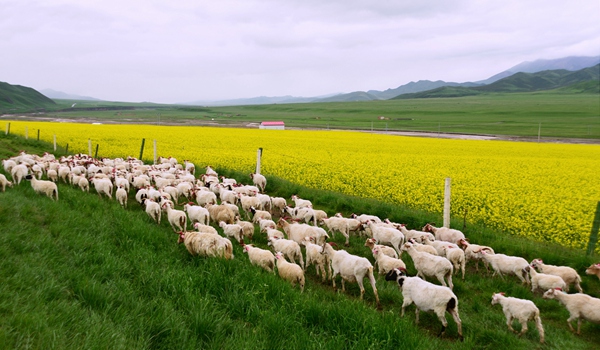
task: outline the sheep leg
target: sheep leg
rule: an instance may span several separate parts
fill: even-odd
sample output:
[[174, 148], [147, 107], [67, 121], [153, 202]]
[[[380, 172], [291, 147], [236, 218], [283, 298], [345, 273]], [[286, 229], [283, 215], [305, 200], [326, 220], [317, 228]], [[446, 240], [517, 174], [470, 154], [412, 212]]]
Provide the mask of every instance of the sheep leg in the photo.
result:
[[512, 315], [508, 314], [505, 314], [507, 320], [506, 323], [508, 327], [508, 328], [511, 332], [515, 333], [517, 332], [513, 329], [512, 324], [513, 319]]
[[459, 336], [462, 342], [463, 337], [462, 332], [462, 322], [459, 316], [458, 311], [456, 306], [455, 308], [448, 310], [446, 310], [450, 313], [454, 320], [457, 325], [457, 328]]
[[[410, 297], [406, 296], [403, 293], [403, 302], [401, 310], [401, 317], [403, 317], [405, 312], [405, 308], [410, 305], [411, 305], [413, 301], [412, 300]], [[418, 322], [418, 317], [417, 319], [417, 324]]]
[[519, 336], [521, 336], [527, 332], [528, 328], [527, 324], [527, 320], [520, 319], [519, 321], [521, 324], [522, 328], [519, 334]]
[[570, 316], [567, 320], [567, 322], [571, 331], [574, 332], [575, 332], [575, 330], [572, 325], [571, 322], [577, 318], [578, 317], [572, 316]]
[[442, 309], [441, 314], [437, 312], [436, 313], [438, 317], [438, 318], [442, 324], [442, 328], [438, 336], [439, 337], [443, 336], [445, 333], [446, 328], [448, 325], [448, 323], [446, 319], [444, 314], [445, 312], [445, 310], [443, 310]]

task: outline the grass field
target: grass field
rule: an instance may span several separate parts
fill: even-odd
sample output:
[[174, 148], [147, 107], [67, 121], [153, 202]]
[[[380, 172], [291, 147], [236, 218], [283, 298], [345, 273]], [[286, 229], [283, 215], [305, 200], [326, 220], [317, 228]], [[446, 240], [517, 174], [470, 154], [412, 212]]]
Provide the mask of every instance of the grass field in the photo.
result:
[[[59, 184], [60, 199], [57, 203], [34, 193], [27, 182], [0, 194], [0, 258], [0, 348], [13, 349], [49, 348], [60, 349], [87, 348], [134, 349], [365, 349], [369, 348], [468, 349], [595, 349], [600, 343], [600, 325], [584, 322], [581, 336], [572, 335], [566, 326], [567, 311], [555, 301], [543, 299], [519, 284], [515, 277], [492, 278], [470, 267], [465, 281], [454, 280], [465, 337], [464, 342], [457, 341], [453, 320], [444, 339], [435, 337], [441, 326], [434, 315], [421, 313], [421, 325], [414, 325], [414, 306], [409, 307], [404, 318], [398, 316], [402, 298], [395, 285], [378, 276], [377, 285], [382, 303], [381, 311], [374, 307], [373, 294], [368, 287], [364, 301], [358, 301], [358, 286], [349, 284], [347, 293], [336, 293], [329, 284], [322, 284], [310, 267], [305, 292], [301, 293], [277, 277], [251, 265], [239, 246], [234, 246], [235, 260], [192, 258], [184, 248], [175, 244], [176, 237], [165, 221], [159, 226], [151, 222], [141, 208], [134, 205], [124, 210], [115, 202]], [[573, 265], [582, 276], [584, 292], [600, 298], [600, 280], [583, 274], [583, 270], [599, 257], [585, 257], [581, 251], [527, 240], [469, 224], [465, 232], [472, 242], [490, 245], [498, 252], [532, 258], [542, 258], [547, 263]], [[328, 212], [390, 212], [392, 221], [403, 219], [413, 227], [432, 220], [434, 214], [327, 191], [310, 189], [269, 176], [268, 194], [288, 197], [294, 193], [313, 200], [315, 206]], [[540, 346], [535, 328], [520, 338], [506, 330], [504, 316], [499, 307], [490, 305], [491, 294], [503, 290], [509, 295], [533, 300], [540, 309], [546, 332], [547, 345]], [[0, 134], [0, 158], [11, 156], [22, 149], [38, 153], [52, 149], [49, 145]], [[360, 237], [352, 237], [348, 251], [371, 258]], [[248, 174], [216, 169], [222, 174], [246, 182]], [[264, 235], [257, 234], [254, 243], [266, 247]], [[416, 271], [405, 257], [411, 276]], [[343, 244], [339, 234], [334, 241]]]
[[[421, 131], [435, 133], [456, 133], [517, 136], [537, 139], [538, 134], [544, 139], [567, 138], [600, 139], [600, 96], [595, 94], [559, 93], [554, 91], [533, 93], [498, 93], [456, 98], [440, 98], [334, 103], [279, 104], [219, 107], [170, 106], [147, 104], [131, 104], [108, 102], [58, 101], [61, 109], [69, 109], [73, 102], [77, 104], [73, 112], [49, 112], [47, 116], [71, 120], [84, 120], [89, 119], [130, 123], [211, 124], [240, 126], [265, 120], [284, 120], [288, 127], [327, 129], [331, 128], [391, 131]], [[104, 108], [112, 109], [90, 111], [77, 108]], [[128, 110], [112, 110], [124, 105]]]

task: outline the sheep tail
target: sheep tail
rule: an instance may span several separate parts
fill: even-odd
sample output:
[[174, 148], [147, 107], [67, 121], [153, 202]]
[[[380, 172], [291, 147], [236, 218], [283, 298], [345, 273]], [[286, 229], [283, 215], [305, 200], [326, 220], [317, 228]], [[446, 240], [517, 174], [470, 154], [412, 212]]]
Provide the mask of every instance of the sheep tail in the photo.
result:
[[541, 319], [538, 312], [535, 317], [536, 328], [538, 329], [538, 332], [540, 336], [540, 343], [544, 343], [545, 337], [544, 329], [542, 324]]
[[448, 301], [446, 309], [449, 311], [455, 309], [456, 305], [457, 305], [456, 298], [453, 297]]

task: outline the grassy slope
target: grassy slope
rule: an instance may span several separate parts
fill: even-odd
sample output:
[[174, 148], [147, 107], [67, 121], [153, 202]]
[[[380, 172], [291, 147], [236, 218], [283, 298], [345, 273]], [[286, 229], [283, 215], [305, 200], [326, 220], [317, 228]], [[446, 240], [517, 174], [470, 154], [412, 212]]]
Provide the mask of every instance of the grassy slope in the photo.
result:
[[37, 91], [31, 88], [18, 85], [12, 85], [4, 82], [0, 82], [0, 114], [5, 113], [11, 113], [29, 111], [40, 109], [51, 108], [55, 106], [55, 102]]
[[[3, 262], [0, 267], [0, 343], [6, 348], [105, 348], [109, 343], [111, 348], [263, 348], [386, 348], [442, 348], [457, 349], [494, 348], [529, 349], [538, 347], [536, 330], [531, 330], [521, 339], [507, 331], [501, 309], [489, 305], [492, 292], [504, 291], [513, 296], [532, 299], [531, 292], [518, 284], [516, 278], [484, 278], [470, 269], [465, 281], [455, 280], [465, 335], [464, 343], [456, 341], [456, 327], [451, 319], [446, 338], [434, 337], [440, 326], [434, 315], [421, 313], [421, 325], [414, 326], [414, 306], [409, 307], [404, 318], [398, 318], [401, 297], [395, 285], [378, 277], [378, 287], [384, 310], [374, 309], [372, 292], [368, 286], [364, 302], [358, 301], [358, 286], [349, 284], [347, 294], [338, 294], [314, 276], [314, 269], [309, 268], [306, 291], [302, 294], [277, 277], [250, 265], [239, 246], [234, 246], [235, 260], [192, 258], [184, 248], [175, 244], [176, 237], [165, 221], [157, 227], [132, 199], [127, 210], [120, 209], [118, 203], [59, 184], [60, 202], [54, 202], [35, 194], [27, 182], [0, 194], [0, 256]], [[269, 177], [268, 193], [288, 197], [293, 193], [312, 199], [316, 206], [330, 212], [367, 212], [406, 222], [410, 228], [436, 219], [432, 215], [377, 202], [341, 196], [334, 193], [307, 189]], [[580, 252], [537, 243], [468, 225], [465, 232], [474, 242], [492, 245], [497, 251], [532, 258], [541, 257], [548, 263], [572, 265], [580, 272], [596, 258], [587, 258]], [[571, 335], [565, 323], [568, 313], [555, 301], [542, 300], [537, 294], [532, 300], [540, 307], [547, 336], [547, 348], [593, 349], [600, 341], [600, 326], [584, 322], [581, 337]], [[0, 157], [4, 158], [17, 150], [26, 149], [39, 153], [51, 147], [0, 135]], [[600, 297], [600, 281], [584, 275], [584, 291]], [[352, 237], [349, 252], [369, 256], [359, 237]], [[247, 177], [220, 169], [221, 173], [245, 182]], [[255, 244], [265, 246], [264, 235], [256, 235]], [[340, 244], [344, 241], [339, 234], [334, 240]]]

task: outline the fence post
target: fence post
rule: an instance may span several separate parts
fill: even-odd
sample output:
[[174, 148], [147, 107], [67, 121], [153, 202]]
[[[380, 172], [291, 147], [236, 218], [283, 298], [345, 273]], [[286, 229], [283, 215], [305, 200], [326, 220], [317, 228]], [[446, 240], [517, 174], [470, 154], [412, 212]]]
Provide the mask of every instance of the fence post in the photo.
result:
[[94, 158], [98, 159], [96, 158], [98, 158], [98, 154], [99, 144], [97, 144], [96, 147]]
[[445, 178], [444, 203], [443, 223], [443, 227], [445, 227], [449, 228], [450, 226], [450, 213], [451, 203], [450, 199], [451, 195], [451, 178]]
[[10, 133], [10, 123], [7, 123], [6, 130], [6, 135], [9, 135]]
[[69, 144], [68, 143], [66, 144], [65, 153], [68, 154]]
[[38, 129], [37, 132], [37, 140], [39, 143], [40, 137], [40, 129]]
[[153, 141], [153, 149], [154, 153], [153, 164], [155, 165], [157, 161], [157, 143], [155, 139]]
[[56, 134], [54, 134], [53, 137], [53, 145], [54, 151], [55, 153], [57, 149], [56, 138]]
[[26, 125], [25, 130], [25, 139], [28, 140], [28, 128]]
[[92, 146], [91, 139], [88, 139], [88, 154], [91, 158], [92, 154]]
[[144, 147], [145, 143], [145, 138], [143, 138], [142, 141], [140, 150], [140, 154], [138, 159], [141, 160], [142, 160]]
[[596, 210], [591, 232], [587, 250], [587, 255], [591, 256], [594, 252], [595, 248], [598, 238], [598, 234], [600, 227], [600, 200], [597, 205], [597, 209]]
[[257, 153], [257, 160], [255, 173], [258, 174], [260, 174], [261, 166], [261, 160], [262, 152], [263, 148], [258, 148]]

